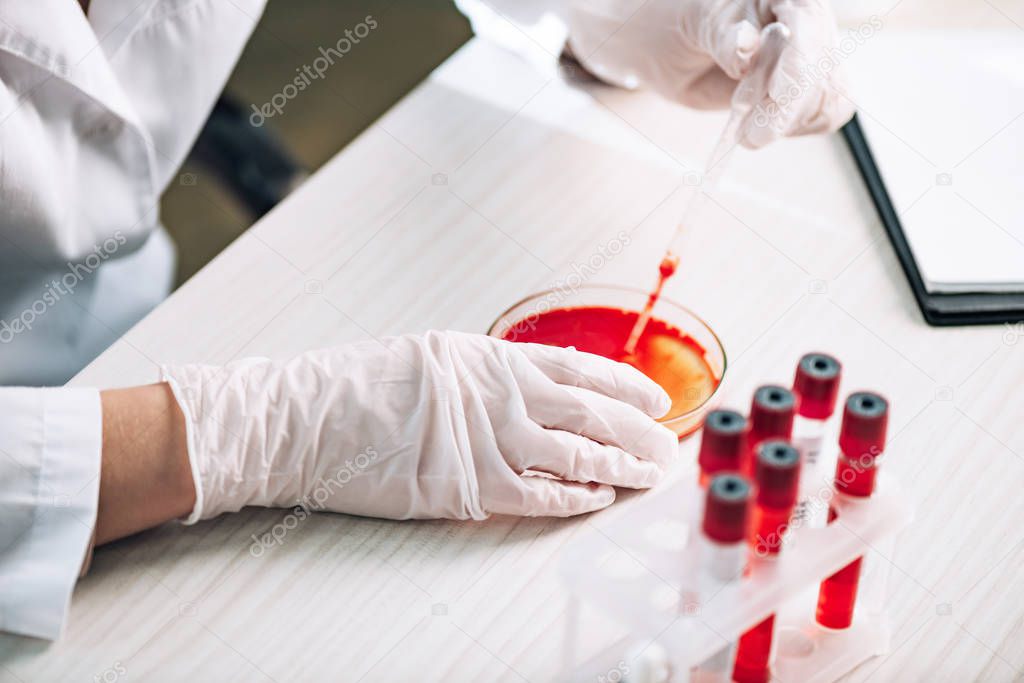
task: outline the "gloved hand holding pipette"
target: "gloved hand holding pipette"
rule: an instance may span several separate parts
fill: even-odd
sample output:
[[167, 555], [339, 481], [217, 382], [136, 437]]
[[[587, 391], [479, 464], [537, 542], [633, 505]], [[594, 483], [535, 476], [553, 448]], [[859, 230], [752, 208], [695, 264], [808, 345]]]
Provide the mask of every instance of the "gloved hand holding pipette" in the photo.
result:
[[[738, 129], [738, 142], [757, 149], [780, 137], [826, 132], [840, 128], [853, 114], [853, 102], [845, 96], [841, 65], [831, 58], [839, 39], [835, 20], [826, 0], [648, 0], [640, 5], [622, 0], [570, 0], [569, 47], [573, 56], [598, 78], [623, 87], [646, 87], [688, 106], [705, 109], [740, 107], [747, 110]], [[772, 24], [786, 26], [788, 36], [779, 54], [765, 59], [757, 58], [765, 43], [765, 29]]]
[[[658, 385], [633, 368], [590, 354], [538, 344], [516, 344], [480, 335], [451, 332], [430, 332], [309, 352], [285, 363], [253, 358], [224, 366], [186, 366], [164, 370], [184, 412], [197, 499], [189, 520], [205, 519], [249, 505], [283, 507], [304, 503], [318, 509], [395, 519], [412, 518], [484, 519], [492, 513], [534, 516], [569, 516], [604, 508], [616, 498], [613, 486], [644, 488], [654, 485], [677, 452], [677, 435], [653, 420], [668, 411], [670, 399]], [[529, 470], [554, 476], [524, 475]]]

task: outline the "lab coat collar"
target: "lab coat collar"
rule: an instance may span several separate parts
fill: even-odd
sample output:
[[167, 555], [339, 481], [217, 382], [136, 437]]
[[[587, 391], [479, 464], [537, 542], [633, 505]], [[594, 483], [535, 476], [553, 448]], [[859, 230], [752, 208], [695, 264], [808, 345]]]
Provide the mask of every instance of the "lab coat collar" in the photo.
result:
[[[123, 42], [148, 11], [142, 7], [133, 11], [119, 3], [106, 3], [121, 5], [125, 13], [122, 22], [109, 29], [103, 38], [98, 37], [89, 21], [74, 0], [0, 0], [0, 50], [38, 67], [42, 72], [38, 85], [52, 75], [60, 78], [141, 131], [139, 124], [128, 99], [111, 68], [107, 57], [116, 46]], [[109, 7], [100, 12], [104, 24], [111, 25], [113, 17]], [[148, 1], [140, 4], [149, 7], [152, 3]]]
[[88, 22], [96, 35], [100, 37], [101, 47], [108, 56], [114, 55], [143, 22], [151, 22], [159, 7], [165, 8], [170, 5], [164, 12], [173, 11], [189, 0], [121, 0], [91, 0], [88, 13]]
[[[159, 194], [155, 171], [156, 154], [152, 138], [141, 121], [132, 102], [119, 81], [108, 58], [109, 50], [116, 49], [113, 43], [122, 44], [150, 13], [154, 0], [143, 0], [137, 7], [146, 11], [127, 15], [117, 30], [125, 32], [112, 37], [109, 44], [99, 37], [75, 0], [0, 0], [0, 51], [35, 67], [39, 73], [32, 76], [31, 69], [25, 70], [29, 75], [11, 86], [24, 98], [29, 98], [35, 90], [55, 78], [68, 84], [82, 95], [79, 111], [89, 117], [108, 114], [124, 122], [127, 135], [122, 138], [136, 149], [135, 157], [140, 163], [135, 173], [141, 189], [136, 199], [145, 211], [155, 205]], [[100, 6], [117, 4], [130, 11], [121, 0], [97, 0]], [[110, 23], [114, 15], [108, 6], [100, 13], [105, 23]]]

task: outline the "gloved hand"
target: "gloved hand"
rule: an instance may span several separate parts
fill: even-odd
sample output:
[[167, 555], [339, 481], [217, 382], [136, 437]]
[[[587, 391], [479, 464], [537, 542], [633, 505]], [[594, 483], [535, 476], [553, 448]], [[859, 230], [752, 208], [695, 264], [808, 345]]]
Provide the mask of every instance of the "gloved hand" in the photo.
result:
[[[537, 516], [569, 516], [603, 508], [615, 500], [613, 485], [640, 489], [653, 485], [678, 451], [677, 436], [653, 420], [669, 410], [670, 398], [653, 382], [632, 367], [573, 350], [454, 332], [430, 332], [309, 352], [288, 361], [246, 359], [223, 367], [194, 365], [163, 369], [186, 417], [189, 451], [198, 499], [189, 522], [248, 506], [307, 507], [374, 517], [484, 519], [491, 513]], [[524, 474], [527, 469], [555, 476]]]
[[[826, 0], [648, 0], [636, 8], [637, 3], [620, 0], [570, 0], [569, 43], [572, 55], [598, 78], [623, 87], [650, 87], [665, 97], [696, 108], [749, 108], [739, 131], [739, 142], [750, 148], [762, 147], [776, 138], [835, 130], [852, 116], [853, 104], [842, 94], [844, 86], [841, 69], [830, 51], [838, 42], [836, 22]], [[761, 54], [765, 27], [777, 21], [789, 29], [789, 37], [776, 55]]]

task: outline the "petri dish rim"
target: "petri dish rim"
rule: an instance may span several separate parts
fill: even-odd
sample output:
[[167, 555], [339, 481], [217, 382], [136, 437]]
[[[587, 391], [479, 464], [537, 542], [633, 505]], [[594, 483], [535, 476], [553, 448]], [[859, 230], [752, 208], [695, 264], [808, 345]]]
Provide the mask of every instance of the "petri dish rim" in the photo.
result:
[[[708, 410], [723, 384], [728, 366], [728, 357], [724, 345], [715, 330], [699, 314], [668, 297], [662, 296], [657, 305], [653, 317], [678, 327], [678, 324], [657, 313], [659, 308], [666, 307], [676, 310], [691, 319], [701, 327], [701, 332], [714, 341], [716, 349], [721, 357], [721, 368], [715, 387], [701, 404], [686, 412], [667, 419], [658, 421], [677, 432], [681, 439], [699, 428], [700, 421], [694, 419]], [[527, 316], [512, 317], [513, 311], [549, 296], [567, 298], [562, 290], [550, 288], [525, 296], [502, 311], [488, 328], [487, 335], [494, 337], [498, 337]], [[617, 294], [640, 297], [640, 301], [646, 301], [649, 292], [643, 289], [620, 285], [600, 284], [587, 284], [574, 289], [567, 297], [571, 298], [584, 291], [597, 294], [602, 291], [613, 292]], [[563, 301], [545, 308], [544, 313], [554, 310], [563, 310], [583, 306], [588, 304], [574, 304], [569, 301]], [[639, 314], [639, 307], [624, 307], [625, 310]], [[694, 421], [694, 425], [689, 425], [683, 432], [678, 428], [689, 421]], [[692, 331], [683, 327], [682, 331], [692, 335]]]

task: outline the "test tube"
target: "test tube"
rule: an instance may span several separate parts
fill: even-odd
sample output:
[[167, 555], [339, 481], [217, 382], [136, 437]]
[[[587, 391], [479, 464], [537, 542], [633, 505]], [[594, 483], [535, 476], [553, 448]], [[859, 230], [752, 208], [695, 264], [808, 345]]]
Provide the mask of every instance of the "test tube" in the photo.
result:
[[[708, 484], [702, 527], [710, 555], [706, 565], [711, 575], [721, 581], [734, 581], [742, 575], [747, 559], [746, 541], [748, 537], [754, 497], [754, 488], [748, 480], [734, 473], [716, 474]], [[692, 673], [691, 680], [695, 683], [705, 683], [727, 681], [732, 670], [736, 648], [735, 643], [729, 643], [718, 652], [697, 666]]]
[[[791, 515], [797, 501], [800, 467], [800, 454], [789, 442], [782, 440], [764, 441], [758, 448], [755, 464], [755, 480], [758, 488], [756, 505], [754, 513], [756, 534], [754, 540], [755, 550], [758, 554], [775, 555], [781, 550], [783, 538]], [[732, 678], [739, 683], [767, 683], [770, 678], [770, 667], [772, 655], [774, 630], [774, 613], [742, 635], [739, 641]]]
[[749, 422], [749, 432], [747, 442], [747, 452], [744, 470], [748, 474], [753, 473], [757, 450], [761, 442], [770, 439], [790, 439], [792, 435], [796, 401], [794, 394], [790, 390], [778, 385], [763, 385], [755, 391], [752, 401]]
[[879, 394], [865, 391], [851, 394], [846, 401], [839, 439], [840, 450], [836, 472], [836, 485], [839, 492], [856, 497], [867, 497], [873, 494], [878, 461], [884, 450], [889, 412], [888, 401]]
[[754, 489], [747, 479], [735, 473], [714, 475], [708, 488], [702, 525], [702, 531], [709, 542], [714, 558], [708, 565], [712, 575], [719, 580], [728, 581], [735, 579], [742, 573], [746, 559], [746, 542], [750, 529], [751, 509], [753, 505]]
[[807, 353], [798, 361], [792, 389], [798, 400], [797, 415], [794, 422], [793, 442], [802, 455], [801, 493], [793, 519], [803, 524], [818, 527], [824, 525], [826, 506], [817, 504], [815, 490], [821, 483], [820, 468], [827, 465], [819, 461], [822, 450], [825, 428], [835, 409], [841, 375], [841, 365], [838, 360], [826, 353]]
[[705, 488], [714, 475], [726, 472], [741, 472], [746, 445], [747, 421], [744, 416], [734, 410], [713, 410], [707, 416], [704, 423], [698, 461], [700, 468], [700, 485]]
[[755, 481], [758, 487], [756, 508], [754, 513], [755, 551], [759, 554], [773, 555], [778, 553], [797, 499], [800, 470], [800, 454], [793, 445], [783, 440], [768, 440], [759, 445], [755, 467]]
[[[888, 401], [880, 395], [872, 392], [857, 392], [850, 395], [845, 405], [839, 440], [840, 449], [835, 476], [836, 493], [858, 498], [870, 497], [874, 490], [878, 460], [884, 450], [889, 410]], [[863, 558], [860, 557], [823, 581], [820, 587], [816, 615], [817, 623], [827, 628], [838, 630], [848, 628], [852, 624]], [[836, 518], [836, 512], [830, 508], [829, 522]]]

